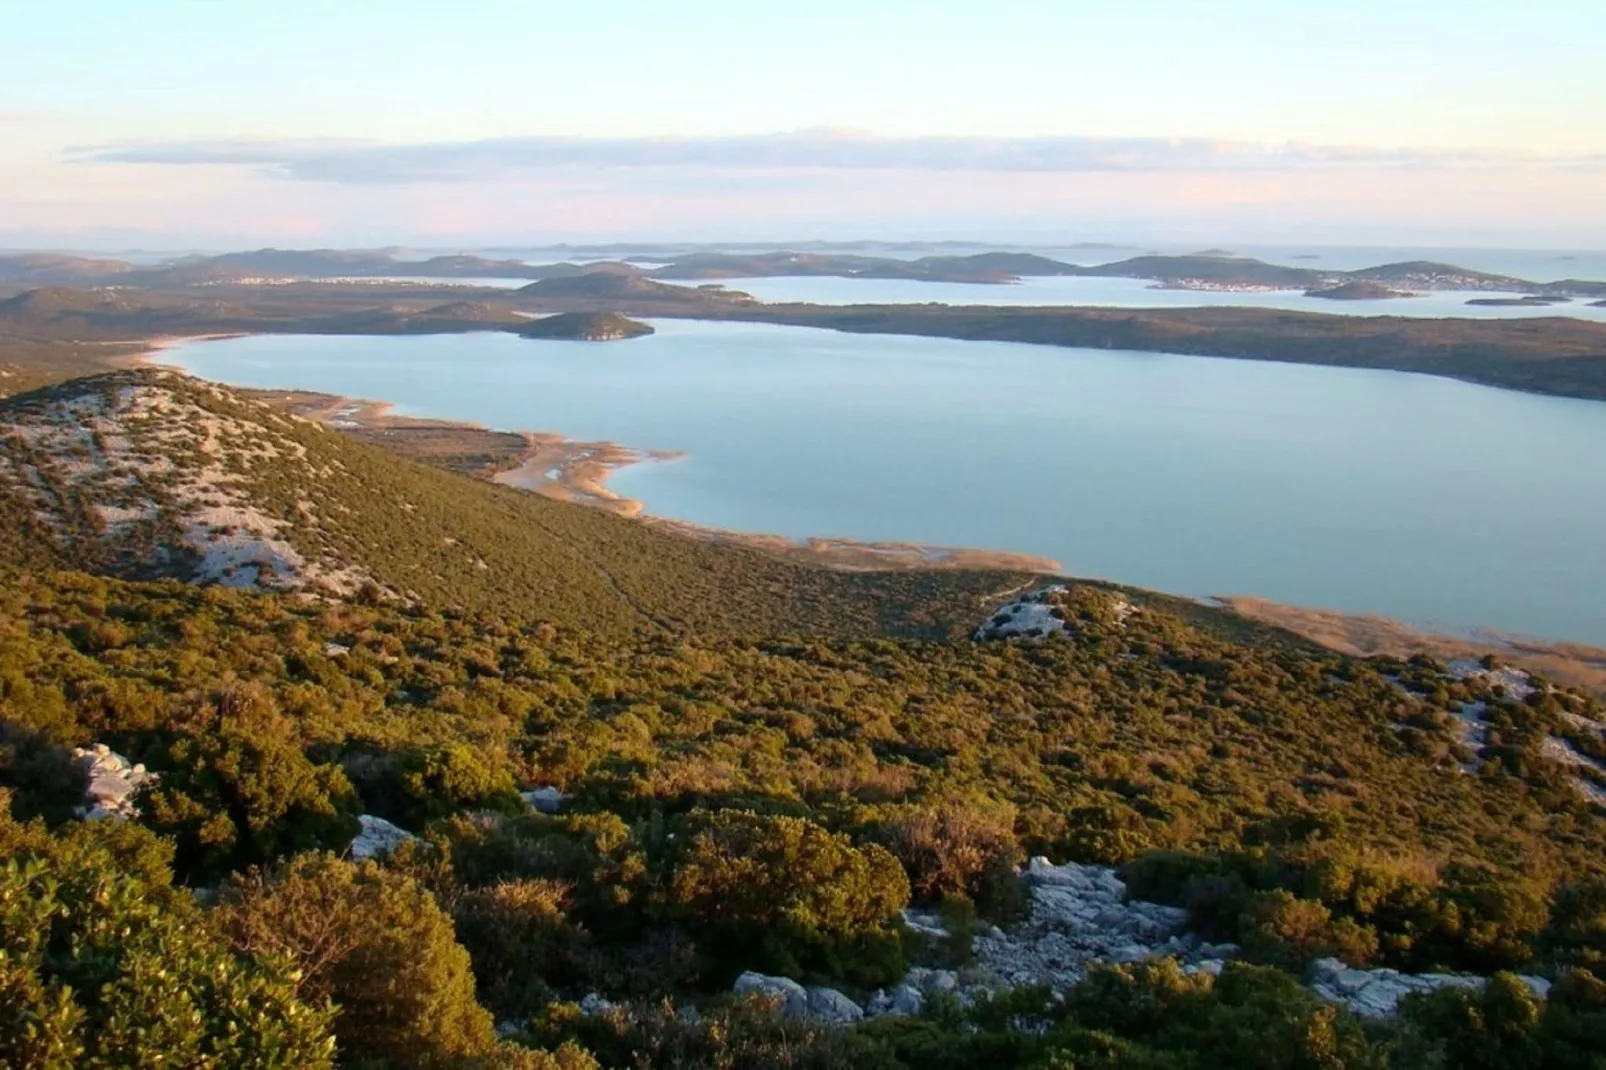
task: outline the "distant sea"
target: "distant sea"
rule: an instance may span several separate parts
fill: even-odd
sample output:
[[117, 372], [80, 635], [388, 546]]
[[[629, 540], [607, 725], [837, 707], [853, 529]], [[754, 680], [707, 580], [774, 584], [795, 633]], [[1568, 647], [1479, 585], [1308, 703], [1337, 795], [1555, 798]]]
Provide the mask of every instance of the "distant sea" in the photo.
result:
[[[1606, 322], [1606, 309], [1583, 299], [1550, 306], [1496, 307], [1467, 305], [1469, 299], [1521, 295], [1490, 292], [1433, 291], [1414, 298], [1371, 301], [1338, 301], [1307, 297], [1299, 290], [1236, 292], [1164, 289], [1147, 280], [1118, 278], [1034, 277], [1003, 285], [828, 277], [789, 276], [711, 280], [767, 302], [803, 302], [833, 305], [864, 303], [939, 303], [959, 305], [1073, 305], [1143, 308], [1238, 306], [1345, 315], [1430, 317], [1509, 318], [1564, 316]], [[1540, 282], [1574, 278], [1606, 281], [1606, 252], [1574, 252], [1390, 247], [1254, 246], [1215, 249], [1189, 246], [1073, 247], [1010, 247], [1085, 267], [1149, 253], [1182, 254], [1200, 252], [1232, 253], [1290, 266], [1348, 270], [1410, 260], [1428, 260]], [[524, 260], [534, 265], [564, 259], [577, 262], [647, 255], [626, 250], [613, 252], [578, 248], [567, 250], [481, 249], [476, 255]], [[907, 259], [925, 255], [962, 254], [995, 247], [922, 250], [871, 247], [853, 249], [853, 253]], [[446, 280], [495, 287], [515, 287], [528, 284], [527, 278]], [[443, 282], [397, 275], [394, 281]], [[662, 262], [637, 260], [649, 268]], [[654, 249], [654, 257], [668, 256]]]
[[[979, 243], [973, 246], [912, 249], [899, 245], [879, 246], [871, 244], [846, 250], [861, 255], [908, 259], [932, 255], [956, 255], [995, 250], [1030, 252], [1077, 265], [1101, 264], [1146, 254], [1181, 255], [1212, 252], [1249, 257], [1288, 266], [1352, 270], [1387, 263], [1420, 260], [1448, 263], [1475, 270], [1544, 282], [1567, 278], [1606, 280], [1606, 250], [1536, 250], [1442, 247], [1230, 244], [1221, 246], [1170, 244], [1031, 245]], [[463, 251], [494, 258], [521, 259], [531, 263], [617, 259], [647, 255], [663, 257], [656, 246], [644, 246], [651, 253], [626, 250], [607, 251], [576, 246], [562, 252], [549, 249], [472, 249]], [[748, 253], [762, 251], [762, 247], [743, 246], [739, 251]], [[778, 243], [773, 251], [797, 247]], [[719, 244], [699, 248], [719, 250]]]

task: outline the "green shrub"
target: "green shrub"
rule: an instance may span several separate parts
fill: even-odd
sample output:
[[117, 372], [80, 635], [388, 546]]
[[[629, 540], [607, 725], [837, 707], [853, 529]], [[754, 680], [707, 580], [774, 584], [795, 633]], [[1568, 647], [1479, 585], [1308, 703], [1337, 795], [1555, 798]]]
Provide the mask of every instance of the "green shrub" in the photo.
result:
[[330, 1014], [319, 1001], [300, 999], [291, 965], [282, 955], [238, 956], [213, 934], [191, 895], [171, 888], [164, 847], [144, 830], [103, 823], [69, 829], [61, 838], [48, 838], [41, 828], [0, 830], [0, 842], [13, 850], [0, 869], [0, 1064], [20, 1070], [63, 1070], [71, 1066], [217, 1066], [282, 1070], [329, 1067], [333, 1041], [329, 1034]]
[[430, 821], [467, 809], [488, 810], [513, 815], [525, 809], [511, 774], [480, 750], [459, 742], [439, 746], [406, 750], [394, 756], [394, 801], [376, 806], [377, 811], [410, 828], [421, 829]]
[[1240, 921], [1239, 939], [1249, 960], [1297, 972], [1317, 958], [1335, 957], [1352, 966], [1367, 966], [1377, 957], [1378, 943], [1376, 933], [1348, 918], [1335, 916], [1319, 901], [1299, 898], [1283, 889], [1257, 894], [1252, 901], [1247, 916]]
[[1573, 883], [1559, 890], [1554, 901], [1549, 926], [1543, 937], [1545, 953], [1554, 960], [1571, 965], [1586, 967], [1599, 972], [1606, 972], [1606, 906], [1606, 878], [1593, 878]]
[[372, 861], [355, 866], [327, 855], [305, 854], [274, 875], [258, 873], [234, 882], [219, 908], [221, 924], [236, 948], [245, 953], [288, 955], [298, 964], [302, 997], [315, 1001], [331, 1000], [338, 1010], [333, 1027], [342, 1061], [377, 1060], [388, 1066], [428, 1068], [452, 1066], [456, 1060], [489, 1056], [497, 1047], [489, 1014], [475, 1002], [475, 985], [468, 955], [456, 942], [452, 924], [430, 895], [408, 877], [385, 870]]
[[897, 936], [890, 924], [909, 900], [909, 885], [902, 868], [891, 854], [875, 843], [856, 849], [848, 838], [799, 818], [765, 816], [743, 811], [694, 814], [686, 827], [684, 845], [673, 859], [662, 892], [662, 916], [684, 928], [725, 974], [732, 976], [746, 968], [796, 975], [818, 973], [869, 986], [900, 977], [904, 966]]
[[559, 1014], [547, 1022], [542, 1031], [556, 1037], [574, 1033], [608, 1067], [672, 1068], [724, 1070], [904, 1070], [905, 1064], [895, 1061], [886, 1047], [851, 1030], [781, 1017], [760, 999], [740, 1000], [697, 1015], [682, 1013], [669, 1001], [631, 1005], [610, 1014], [584, 1019]]
[[465, 894], [454, 909], [457, 936], [471, 957], [479, 995], [499, 1019], [524, 1020], [552, 999], [554, 988], [573, 987], [586, 982], [587, 935], [565, 915], [572, 886], [545, 878], [503, 881]]
[[214, 878], [240, 868], [270, 862], [308, 849], [343, 848], [357, 832], [358, 799], [340, 767], [309, 762], [294, 734], [294, 728], [264, 693], [253, 689], [222, 692], [197, 728], [201, 734], [179, 736], [161, 748], [150, 763], [160, 778], [141, 798], [142, 819], [155, 830], [174, 836], [180, 873]]

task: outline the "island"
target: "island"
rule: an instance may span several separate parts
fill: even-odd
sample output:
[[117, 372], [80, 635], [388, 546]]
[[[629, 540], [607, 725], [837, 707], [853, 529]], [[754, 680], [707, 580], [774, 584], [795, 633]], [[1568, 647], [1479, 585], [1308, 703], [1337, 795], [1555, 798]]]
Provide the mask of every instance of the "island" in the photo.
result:
[[1304, 296], [1329, 300], [1358, 301], [1410, 298], [1419, 296], [1412, 292], [1398, 289], [1376, 282], [1363, 280], [1342, 283], [1331, 287], [1313, 288], [1305, 291]]
[[556, 314], [537, 319], [518, 332], [521, 337], [546, 340], [619, 341], [653, 334], [656, 330], [650, 325], [614, 312], [573, 312]]
[[1473, 306], [1496, 307], [1545, 307], [1558, 304], [1570, 303], [1571, 298], [1566, 296], [1526, 295], [1517, 297], [1498, 297], [1469, 299], [1465, 304]]
[[586, 307], [558, 309], [553, 311], [611, 311], [623, 303], [631, 304], [633, 310], [640, 305], [706, 308], [716, 308], [753, 299], [748, 294], [724, 288], [709, 290], [661, 282], [634, 275], [595, 273], [570, 277], [554, 277], [532, 283], [512, 292], [518, 298], [588, 303]]
[[[1417, 291], [1470, 290], [1501, 294], [1606, 299], [1606, 281], [1572, 279], [1538, 282], [1430, 261], [1406, 261], [1349, 271], [1271, 263], [1214, 249], [1186, 255], [1146, 254], [1099, 265], [1081, 266], [1018, 250], [939, 254], [910, 259], [843, 252], [812, 251], [804, 245], [793, 249], [734, 252], [729, 248], [690, 247], [663, 261], [638, 252], [621, 260], [541, 264], [460, 254], [408, 258], [405, 250], [259, 250], [174, 259], [157, 265], [57, 254], [0, 255], [0, 285], [112, 286], [162, 290], [252, 286], [335, 285], [357, 282], [393, 286], [425, 280], [451, 280], [466, 288], [476, 279], [513, 278], [590, 286], [595, 278], [705, 282], [748, 277], [800, 276], [1005, 285], [1030, 277], [1091, 277], [1148, 279], [1163, 288], [1235, 292], [1331, 290], [1355, 281]], [[642, 296], [622, 289], [592, 296]], [[1313, 253], [1291, 258], [1306, 261]]]

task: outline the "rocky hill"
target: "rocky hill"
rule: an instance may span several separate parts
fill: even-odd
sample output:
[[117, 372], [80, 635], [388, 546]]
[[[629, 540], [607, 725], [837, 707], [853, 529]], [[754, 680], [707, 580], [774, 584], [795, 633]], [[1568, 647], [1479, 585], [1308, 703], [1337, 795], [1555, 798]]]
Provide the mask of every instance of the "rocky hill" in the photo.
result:
[[0, 402], [0, 507], [8, 522], [0, 560], [139, 576], [162, 576], [258, 589], [346, 595], [365, 589], [388, 598], [535, 617], [603, 630], [755, 630], [826, 634], [957, 631], [967, 627], [977, 599], [1019, 580], [1007, 574], [843, 573], [783, 561], [762, 552], [692, 540], [588, 509], [411, 462], [216, 386], [171, 373], [140, 370], [89, 378]]

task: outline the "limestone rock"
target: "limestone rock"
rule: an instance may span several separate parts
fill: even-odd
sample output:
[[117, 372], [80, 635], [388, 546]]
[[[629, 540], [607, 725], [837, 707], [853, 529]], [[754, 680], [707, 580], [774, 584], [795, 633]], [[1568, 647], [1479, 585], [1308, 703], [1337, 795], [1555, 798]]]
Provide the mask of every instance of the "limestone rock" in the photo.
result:
[[738, 995], [756, 993], [776, 1000], [780, 1012], [790, 1017], [805, 1017], [809, 1012], [809, 995], [802, 985], [788, 978], [763, 975], [752, 971], [746, 971], [738, 977], [732, 989]]
[[922, 1009], [924, 998], [920, 990], [909, 984], [901, 984], [889, 991], [879, 990], [872, 996], [867, 1009], [868, 1016], [873, 1017], [889, 1016], [902, 1017], [918, 1015]]
[[534, 809], [541, 813], [548, 814], [555, 814], [559, 812], [567, 796], [557, 788], [552, 786], [546, 786], [537, 789], [521, 792], [521, 798]]
[[87, 748], [74, 748], [73, 761], [85, 775], [85, 803], [78, 809], [79, 816], [86, 820], [125, 819], [137, 816], [135, 797], [138, 790], [157, 779], [155, 775], [148, 772], [142, 764], [132, 764], [104, 744], [99, 743]]
[[349, 846], [350, 857], [355, 860], [364, 860], [387, 854], [403, 844], [417, 839], [414, 835], [381, 818], [370, 815], [360, 815], [358, 819], [360, 824], [360, 830]]
[[615, 1010], [618, 1005], [601, 996], [598, 992], [591, 992], [580, 1000], [579, 1007], [582, 1014], [590, 1017], [603, 1016]]
[[989, 620], [981, 625], [974, 634], [975, 642], [1014, 638], [1038, 638], [1069, 633], [1069, 628], [1063, 617], [1063, 611], [1053, 604], [1053, 597], [1066, 591], [1065, 586], [1055, 585], [1022, 595], [999, 608]]
[[864, 1019], [864, 1009], [838, 990], [826, 987], [811, 987], [806, 990], [806, 1003], [808, 1015], [829, 1024], [850, 1024]]
[[[1393, 1018], [1401, 1000], [1412, 994], [1433, 992], [1444, 988], [1481, 989], [1488, 983], [1486, 978], [1474, 975], [1438, 974], [1407, 974], [1391, 969], [1362, 970], [1349, 967], [1335, 958], [1320, 959], [1311, 966], [1308, 986], [1323, 1000], [1343, 1006], [1358, 1016], [1374, 1019]], [[1543, 978], [1525, 976], [1519, 978], [1539, 999], [1548, 996], [1550, 984]]]

